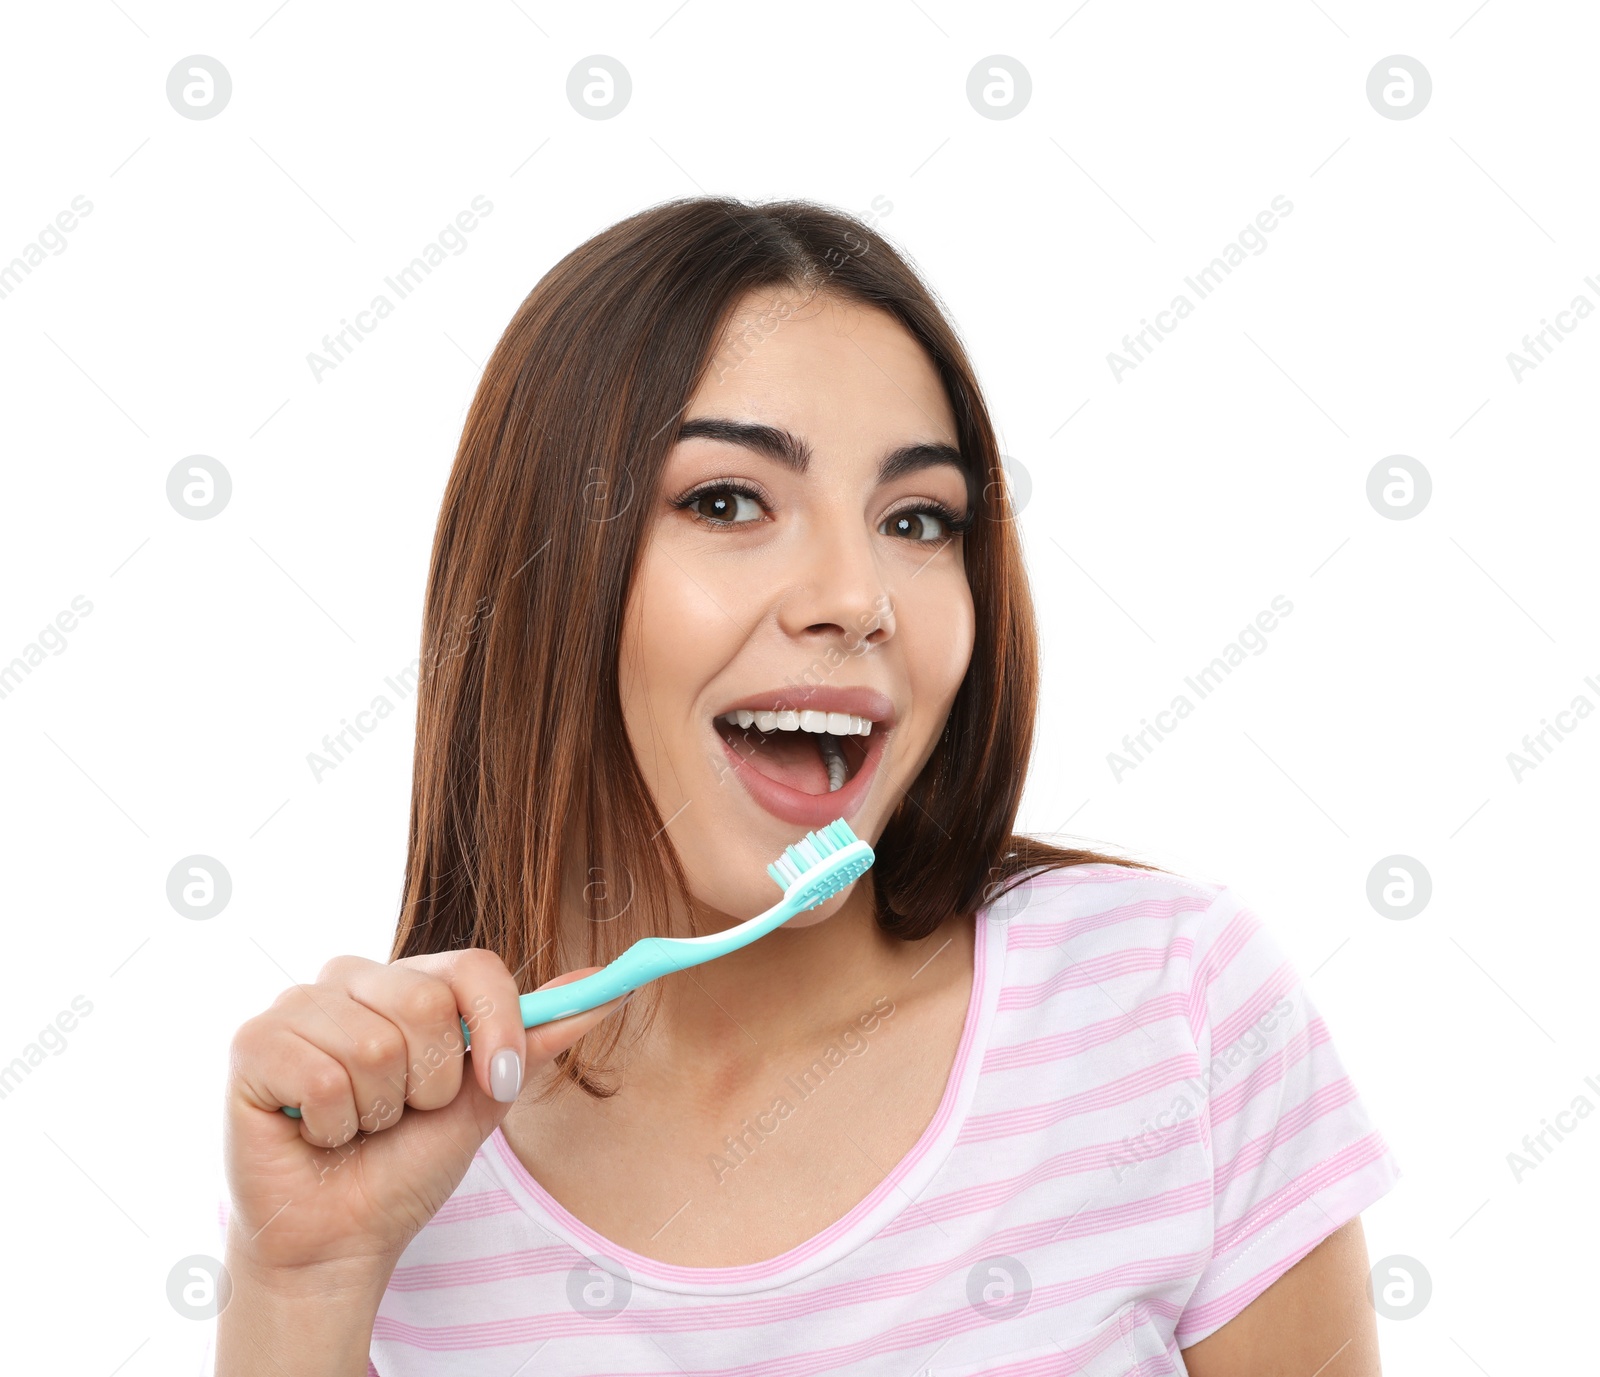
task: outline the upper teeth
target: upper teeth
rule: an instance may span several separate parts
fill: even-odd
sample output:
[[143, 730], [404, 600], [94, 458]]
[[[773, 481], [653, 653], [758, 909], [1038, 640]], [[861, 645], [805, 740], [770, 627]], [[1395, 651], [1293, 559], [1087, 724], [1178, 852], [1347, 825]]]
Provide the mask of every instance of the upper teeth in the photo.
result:
[[800, 730], [815, 733], [828, 733], [835, 736], [870, 735], [873, 720], [851, 714], [810, 710], [800, 711], [756, 711], [740, 709], [723, 714], [721, 720], [742, 728], [754, 725], [763, 732]]

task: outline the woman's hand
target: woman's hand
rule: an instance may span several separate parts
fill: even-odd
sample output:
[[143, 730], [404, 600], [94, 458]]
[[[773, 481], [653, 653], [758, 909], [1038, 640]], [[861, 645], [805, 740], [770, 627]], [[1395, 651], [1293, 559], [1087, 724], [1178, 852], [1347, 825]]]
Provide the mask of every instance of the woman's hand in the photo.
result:
[[[540, 1068], [622, 1004], [624, 996], [581, 1014], [524, 1030], [514, 980], [496, 953], [477, 948], [400, 959], [388, 965], [349, 955], [331, 959], [312, 986], [295, 986], [239, 1029], [232, 1043], [227, 1095], [226, 1162], [232, 1204], [228, 1243], [229, 1265], [286, 1290], [315, 1291], [322, 1280], [376, 1285], [378, 1297], [404, 1248], [456, 1189], [476, 1152], [516, 1100], [525, 1072]], [[561, 985], [596, 970], [586, 967], [548, 982]], [[462, 1018], [472, 1033], [470, 1052], [463, 1049]], [[281, 1113], [282, 1105], [301, 1107], [299, 1120]]]

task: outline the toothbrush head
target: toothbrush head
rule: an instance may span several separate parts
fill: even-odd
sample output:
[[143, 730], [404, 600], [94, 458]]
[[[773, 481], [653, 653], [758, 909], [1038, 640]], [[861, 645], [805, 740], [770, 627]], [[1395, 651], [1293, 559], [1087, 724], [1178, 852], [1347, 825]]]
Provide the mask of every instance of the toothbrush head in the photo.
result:
[[805, 911], [815, 908], [859, 878], [875, 861], [875, 853], [868, 843], [858, 838], [843, 819], [839, 819], [786, 848], [784, 854], [767, 867], [768, 873], [784, 892], [786, 903]]

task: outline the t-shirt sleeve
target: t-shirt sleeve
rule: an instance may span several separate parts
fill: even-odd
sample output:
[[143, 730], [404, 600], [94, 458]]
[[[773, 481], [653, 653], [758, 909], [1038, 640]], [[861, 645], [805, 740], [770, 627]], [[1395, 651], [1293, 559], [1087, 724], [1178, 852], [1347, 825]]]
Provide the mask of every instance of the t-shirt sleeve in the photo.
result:
[[1270, 931], [1229, 889], [1223, 888], [1197, 924], [1192, 954], [1189, 1012], [1207, 1098], [1198, 1122], [1213, 1170], [1213, 1251], [1177, 1323], [1176, 1341], [1185, 1348], [1223, 1326], [1319, 1243], [1387, 1192], [1402, 1175], [1395, 1157], [1370, 1119], [1299, 974]]

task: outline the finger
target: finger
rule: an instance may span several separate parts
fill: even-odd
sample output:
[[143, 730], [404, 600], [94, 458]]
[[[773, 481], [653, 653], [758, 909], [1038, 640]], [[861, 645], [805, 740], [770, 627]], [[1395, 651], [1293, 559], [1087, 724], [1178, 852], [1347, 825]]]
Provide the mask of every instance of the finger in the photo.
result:
[[[524, 1048], [525, 1078], [529, 1080], [552, 1059], [617, 1010], [631, 997], [631, 992], [587, 1011], [521, 1031]], [[507, 1103], [497, 1101], [481, 1090], [476, 1075], [463, 1078], [463, 1092], [446, 1113], [460, 1114], [474, 1125], [478, 1142], [482, 1142], [504, 1118], [510, 1107]], [[581, 978], [600, 968], [592, 967], [565, 973], [539, 987], [543, 989]], [[472, 1033], [473, 1048], [478, 1047], [479, 1033], [475, 1028]]]
[[[544, 1064], [568, 1048], [594, 1027], [620, 1008], [634, 992], [630, 991], [590, 1010], [585, 1011], [527, 1029], [525, 1033], [529, 1068]], [[539, 989], [553, 988], [587, 976], [603, 968], [589, 967], [565, 973], [541, 985]]]
[[[243, 1103], [287, 1124], [295, 1124], [300, 1137], [319, 1147], [335, 1147], [349, 1141], [358, 1131], [354, 1092], [344, 1066], [326, 1052], [305, 1039], [280, 1017], [263, 1015], [249, 1021], [236, 1032], [230, 1053], [233, 1071], [231, 1081]], [[302, 1116], [296, 1121], [277, 1113], [281, 1104], [300, 1108]]]
[[409, 962], [402, 961], [387, 965], [373, 964], [352, 969], [347, 976], [349, 997], [386, 1019], [398, 1029], [405, 1042], [402, 1098], [405, 1105], [418, 1109], [435, 1109], [453, 1100], [460, 1089], [465, 1048], [455, 990], [444, 980]]
[[469, 1074], [483, 1094], [500, 1104], [515, 1102], [523, 1084], [525, 1065], [525, 1040], [516, 982], [500, 956], [489, 949], [474, 947], [436, 955], [427, 967], [450, 986], [470, 1035]]
[[[485, 948], [468, 948], [401, 959], [396, 965], [407, 966], [445, 982], [451, 988], [470, 1032], [471, 1078], [485, 1097], [502, 1104], [514, 1101], [534, 1064], [545, 1062], [588, 1029], [584, 1027], [556, 1031], [550, 1038], [530, 1044], [523, 1025], [517, 983], [498, 954]], [[567, 983], [601, 968], [591, 967], [559, 975], [541, 988]], [[603, 1007], [589, 1026], [614, 1009]], [[553, 1050], [542, 1050], [547, 1042]]]
[[391, 1020], [337, 988], [311, 987], [288, 999], [283, 1015], [293, 1032], [344, 1066], [356, 1112], [354, 1122], [359, 1131], [375, 1132], [397, 1123], [405, 1105], [408, 1043], [404, 1032]]

